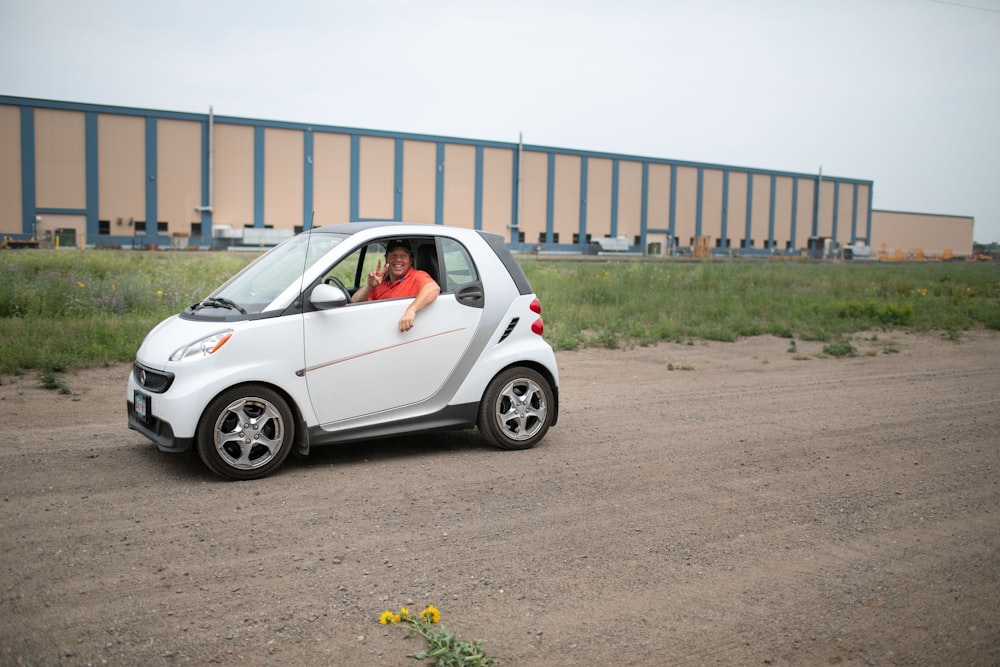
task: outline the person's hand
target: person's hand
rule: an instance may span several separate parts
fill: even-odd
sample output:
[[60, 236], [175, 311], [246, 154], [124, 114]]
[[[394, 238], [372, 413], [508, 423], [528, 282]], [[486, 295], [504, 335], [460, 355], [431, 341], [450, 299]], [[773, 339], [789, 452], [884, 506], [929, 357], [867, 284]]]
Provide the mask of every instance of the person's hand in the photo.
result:
[[399, 322], [399, 328], [400, 332], [405, 332], [413, 328], [416, 312], [411, 305], [404, 313]]
[[373, 288], [380, 284], [383, 281], [385, 274], [388, 270], [388, 264], [383, 271], [381, 259], [379, 259], [376, 268], [369, 273], [367, 279], [367, 284], [369, 288]]

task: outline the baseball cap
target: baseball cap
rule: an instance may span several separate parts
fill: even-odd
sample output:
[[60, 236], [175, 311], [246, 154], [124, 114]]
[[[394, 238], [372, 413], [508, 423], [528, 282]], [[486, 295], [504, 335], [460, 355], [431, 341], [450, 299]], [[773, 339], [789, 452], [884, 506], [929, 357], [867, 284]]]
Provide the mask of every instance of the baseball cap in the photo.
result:
[[388, 242], [386, 249], [386, 254], [397, 248], [401, 248], [405, 250], [412, 255], [412, 251], [410, 245], [408, 241], [404, 239], [393, 239]]

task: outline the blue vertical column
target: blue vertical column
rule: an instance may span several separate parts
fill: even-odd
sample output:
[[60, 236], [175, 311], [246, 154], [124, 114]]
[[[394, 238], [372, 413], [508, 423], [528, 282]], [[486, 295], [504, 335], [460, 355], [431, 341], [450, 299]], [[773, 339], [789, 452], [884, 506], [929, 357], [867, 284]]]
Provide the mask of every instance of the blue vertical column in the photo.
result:
[[359, 220], [360, 165], [360, 136], [357, 134], [350, 134], [350, 172], [349, 176], [350, 192], [350, 204], [349, 208], [351, 221]]
[[482, 231], [483, 186], [484, 172], [484, 149], [482, 145], [477, 145], [475, 149], [475, 171], [474, 194], [474, 229]]
[[696, 222], [695, 234], [696, 239], [702, 236], [703, 198], [704, 196], [704, 167], [697, 167]]
[[265, 226], [264, 194], [265, 180], [265, 129], [258, 125], [254, 130], [254, 228], [261, 228]]
[[[98, 118], [96, 112], [85, 112], [85, 181], [86, 239], [97, 239], [99, 232], [99, 163]], [[155, 121], [147, 118], [146, 159], [147, 174], [149, 170], [149, 126], [151, 120], [153, 125], [153, 171], [150, 175], [153, 180], [147, 179], [147, 211], [149, 206], [149, 189], [153, 189], [154, 214], [156, 200], [155, 189], [156, 185], [155, 180], [155, 146], [156, 142]]]
[[435, 224], [444, 224], [444, 219], [445, 174], [445, 143], [441, 142], [437, 142], [436, 147], [436, 171], [435, 194]]
[[610, 221], [611, 227], [610, 234], [612, 238], [618, 237], [618, 219], [619, 197], [619, 172], [620, 168], [618, 159], [614, 159], [612, 163], [612, 178], [611, 201]]
[[303, 151], [304, 155], [303, 164], [303, 214], [302, 227], [304, 231], [312, 228], [314, 223], [314, 132], [310, 129], [306, 129], [303, 134]]
[[158, 150], [157, 120], [152, 117], [145, 117], [145, 201], [146, 237], [154, 237], [159, 235], [158, 214], [157, 154]]
[[821, 212], [820, 209], [821, 177], [817, 177], [814, 183], [813, 214], [811, 237], [816, 239], [819, 235], [819, 220]]
[[675, 244], [676, 232], [676, 208], [677, 186], [677, 164], [670, 164], [670, 183], [669, 206], [669, 215], [668, 228], [669, 232], [668, 245], [668, 255], [672, 255]]
[[511, 233], [510, 243], [520, 243], [519, 233], [520, 213], [519, 208], [520, 186], [520, 167], [521, 149], [519, 144], [517, 148], [512, 151], [513, 155], [512, 164], [512, 180], [511, 223], [510, 225]]
[[554, 201], [555, 185], [556, 157], [553, 152], [549, 152], [547, 158], [546, 208], [545, 236], [544, 243], [554, 243]]
[[36, 197], [36, 171], [34, 107], [28, 106], [21, 106], [20, 111], [21, 182], [22, 232], [34, 237], [36, 230], [35, 226], [37, 202]]
[[729, 183], [730, 171], [727, 169], [723, 169], [722, 202], [721, 237], [719, 247], [728, 252], [728, 213]]
[[395, 139], [394, 154], [394, 206], [393, 219], [396, 221], [401, 221], [403, 217], [403, 190], [404, 168], [404, 141], [400, 138]]
[[770, 199], [769, 206], [768, 229], [768, 238], [766, 248], [770, 249], [775, 246], [775, 225], [776, 203], [776, 188], [777, 176], [771, 173], [770, 180], [770, 188], [769, 195]]
[[641, 185], [640, 231], [640, 235], [639, 244], [641, 253], [646, 255], [647, 243], [648, 211], [648, 204], [649, 190], [648, 186], [649, 172], [649, 163], [645, 160], [642, 164]]
[[588, 157], [581, 155], [580, 188], [580, 201], [578, 231], [578, 239], [581, 252], [586, 252], [587, 246], [587, 208], [588, 172]]
[[868, 199], [866, 209], [866, 226], [865, 224], [867, 243], [871, 247], [872, 237], [872, 218], [873, 194], [874, 183], [869, 183], [868, 188]]
[[797, 221], [798, 199], [798, 189], [799, 179], [794, 177], [793, 176], [792, 183], [791, 223], [790, 238], [790, 246], [789, 250], [794, 250], [797, 246]]
[[838, 236], [839, 198], [840, 181], [835, 181], [834, 186], [833, 218], [831, 237], [835, 245], [838, 241]]
[[858, 206], [858, 184], [852, 184], [852, 201], [851, 224], [851, 236], [850, 241], [852, 244], [856, 242], [857, 238]]
[[211, 183], [212, 176], [211, 169], [213, 165], [210, 154], [213, 149], [210, 133], [209, 119], [207, 117], [201, 127], [201, 144], [202, 148], [201, 169], [201, 199], [202, 205], [199, 209], [202, 234], [202, 242], [211, 241], [213, 235], [212, 226], [213, 211], [209, 208], [202, 208], [214, 204], [212, 200]]

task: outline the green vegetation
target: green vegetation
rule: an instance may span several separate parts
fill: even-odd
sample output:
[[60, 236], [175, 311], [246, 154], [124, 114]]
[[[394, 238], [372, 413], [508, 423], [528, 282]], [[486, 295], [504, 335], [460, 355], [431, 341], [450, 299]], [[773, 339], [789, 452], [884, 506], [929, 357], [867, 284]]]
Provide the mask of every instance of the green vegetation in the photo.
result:
[[10, 250], [0, 252], [0, 374], [11, 374], [26, 369], [44, 369], [47, 377], [52, 371], [131, 360], [143, 338], [156, 323], [198, 301], [255, 257], [232, 253], [158, 253], [115, 251], [62, 251]]
[[766, 260], [683, 262], [656, 261], [574, 262], [522, 258], [522, 264], [542, 302], [547, 338], [556, 349], [654, 344], [661, 341], [686, 342], [692, 339], [727, 341], [763, 334], [827, 342], [861, 331], [901, 328], [916, 331], [960, 331], [983, 327], [1000, 331], [1000, 268], [994, 265], [958, 263], [853, 263], [831, 264]]
[[[650, 345], [662, 341], [686, 343], [696, 339], [734, 341], [742, 337], [771, 334], [793, 339], [835, 342], [856, 332], [898, 329], [933, 331], [956, 341], [963, 331], [979, 328], [1000, 330], [1000, 268], [993, 264], [953, 263], [855, 263], [833, 264], [763, 260], [715, 261], [571, 261], [523, 257], [519, 259], [542, 302], [547, 338], [556, 349]], [[30, 369], [63, 369], [131, 360], [144, 336], [157, 322], [199, 300], [256, 256], [236, 253], [24, 250], [0, 252], [0, 375]]]

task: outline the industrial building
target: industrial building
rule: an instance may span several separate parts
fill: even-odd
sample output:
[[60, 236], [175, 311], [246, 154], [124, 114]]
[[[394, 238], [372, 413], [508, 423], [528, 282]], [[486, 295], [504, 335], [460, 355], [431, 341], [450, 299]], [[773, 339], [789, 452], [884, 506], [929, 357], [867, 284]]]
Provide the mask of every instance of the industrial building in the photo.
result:
[[624, 253], [654, 255], [829, 255], [847, 247], [864, 256], [895, 258], [965, 257], [973, 254], [973, 218], [872, 210], [873, 181], [858, 178], [800, 173], [532, 145], [236, 117], [0, 96], [0, 238], [63, 247], [198, 248], [270, 245], [306, 228], [355, 220], [398, 220], [470, 227], [504, 235], [513, 250], [549, 253]]

